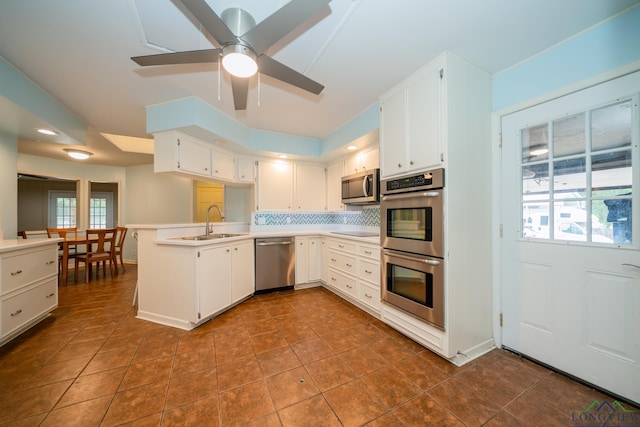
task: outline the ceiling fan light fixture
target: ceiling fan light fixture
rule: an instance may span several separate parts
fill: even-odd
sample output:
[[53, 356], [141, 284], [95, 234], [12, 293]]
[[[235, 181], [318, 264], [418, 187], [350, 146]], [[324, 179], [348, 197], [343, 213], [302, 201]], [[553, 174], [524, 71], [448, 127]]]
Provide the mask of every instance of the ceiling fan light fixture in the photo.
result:
[[247, 78], [255, 75], [258, 70], [255, 54], [247, 47], [240, 44], [236, 44], [234, 45], [228, 45], [223, 48], [222, 64], [226, 71], [232, 75], [241, 78]]
[[93, 153], [86, 151], [74, 149], [63, 149], [70, 157], [79, 160], [85, 160], [89, 158], [89, 157], [93, 155]]

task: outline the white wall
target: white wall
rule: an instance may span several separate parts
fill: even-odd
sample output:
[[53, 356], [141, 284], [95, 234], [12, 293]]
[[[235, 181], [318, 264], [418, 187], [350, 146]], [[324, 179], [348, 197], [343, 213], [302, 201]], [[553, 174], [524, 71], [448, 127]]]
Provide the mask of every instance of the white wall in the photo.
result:
[[0, 234], [0, 238], [15, 238], [17, 234], [17, 171], [16, 167], [17, 159], [17, 137], [0, 132]]

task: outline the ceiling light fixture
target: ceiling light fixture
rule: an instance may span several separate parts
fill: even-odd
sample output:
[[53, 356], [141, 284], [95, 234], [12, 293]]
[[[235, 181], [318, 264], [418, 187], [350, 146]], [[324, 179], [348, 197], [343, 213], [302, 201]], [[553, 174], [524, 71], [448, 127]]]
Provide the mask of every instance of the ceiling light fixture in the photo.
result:
[[73, 149], [63, 149], [69, 156], [75, 159], [80, 160], [84, 160], [88, 158], [93, 155], [93, 153], [81, 150]]
[[278, 157], [282, 159], [285, 159], [289, 157], [285, 154], [280, 154]]
[[251, 49], [241, 44], [233, 44], [222, 47], [222, 64], [226, 71], [232, 75], [241, 78], [247, 78], [255, 75], [258, 70], [258, 68], [255, 55]]
[[353, 145], [349, 145], [351, 146], [347, 146], [347, 150], [352, 151], [356, 150], [357, 148], [357, 146]]
[[44, 128], [40, 128], [36, 131], [42, 134], [51, 136], [55, 136], [59, 135], [59, 133], [55, 131], [48, 129]]

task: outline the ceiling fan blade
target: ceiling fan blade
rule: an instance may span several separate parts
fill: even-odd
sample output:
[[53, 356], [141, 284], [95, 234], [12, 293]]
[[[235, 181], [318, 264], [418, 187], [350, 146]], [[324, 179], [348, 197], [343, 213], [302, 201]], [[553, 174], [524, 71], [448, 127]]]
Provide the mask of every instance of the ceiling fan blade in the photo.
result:
[[232, 89], [235, 110], [246, 110], [248, 92], [249, 82], [249, 78], [239, 78], [231, 75]]
[[259, 72], [295, 86], [312, 93], [319, 94], [324, 88], [324, 86], [281, 63], [265, 55], [262, 55], [257, 58]]
[[292, 31], [322, 8], [328, 4], [331, 0], [291, 0], [291, 1], [241, 36], [240, 38], [251, 46], [256, 55], [260, 55], [278, 41]]
[[222, 46], [229, 43], [237, 43], [237, 38], [224, 22], [208, 5], [205, 0], [179, 0], [214, 38]]
[[200, 50], [181, 52], [169, 53], [132, 57], [131, 59], [138, 64], [142, 66], [165, 65], [182, 64], [199, 63], [218, 62], [221, 50], [219, 49], [208, 49], [206, 50]]

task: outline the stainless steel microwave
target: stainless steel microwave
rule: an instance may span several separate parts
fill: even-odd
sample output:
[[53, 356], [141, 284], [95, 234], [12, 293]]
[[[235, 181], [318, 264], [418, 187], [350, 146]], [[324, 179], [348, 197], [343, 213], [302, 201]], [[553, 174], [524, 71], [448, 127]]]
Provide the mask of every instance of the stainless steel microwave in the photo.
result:
[[366, 171], [342, 177], [342, 203], [347, 204], [379, 204], [379, 169], [366, 170]]

